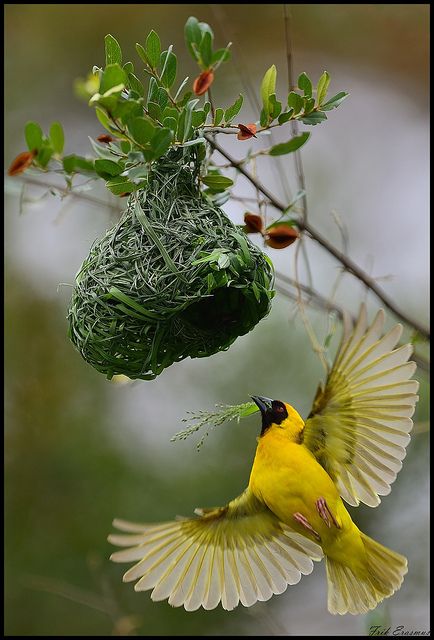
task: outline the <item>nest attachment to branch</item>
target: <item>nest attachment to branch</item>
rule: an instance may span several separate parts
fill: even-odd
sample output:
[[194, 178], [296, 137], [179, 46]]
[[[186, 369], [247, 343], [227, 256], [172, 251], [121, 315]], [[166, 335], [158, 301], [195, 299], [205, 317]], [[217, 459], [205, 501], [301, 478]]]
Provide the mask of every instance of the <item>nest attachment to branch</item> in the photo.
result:
[[85, 360], [109, 378], [116, 374], [123, 374], [132, 379], [152, 379], [173, 363], [188, 357], [206, 357], [229, 347], [237, 337], [249, 332], [269, 311], [273, 290], [273, 270], [269, 260], [198, 188], [197, 168], [181, 157], [159, 161], [150, 176], [147, 188], [130, 195], [127, 208], [120, 220], [103, 238], [95, 243], [77, 275], [68, 316], [70, 338]]

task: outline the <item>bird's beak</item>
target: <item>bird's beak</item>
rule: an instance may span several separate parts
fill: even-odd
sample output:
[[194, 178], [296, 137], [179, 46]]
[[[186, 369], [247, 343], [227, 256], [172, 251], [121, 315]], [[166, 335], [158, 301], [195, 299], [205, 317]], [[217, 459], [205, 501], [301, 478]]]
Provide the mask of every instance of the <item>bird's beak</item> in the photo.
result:
[[262, 415], [264, 416], [267, 411], [272, 409], [272, 399], [266, 397], [258, 396], [251, 396], [252, 399], [256, 404], [260, 410]]

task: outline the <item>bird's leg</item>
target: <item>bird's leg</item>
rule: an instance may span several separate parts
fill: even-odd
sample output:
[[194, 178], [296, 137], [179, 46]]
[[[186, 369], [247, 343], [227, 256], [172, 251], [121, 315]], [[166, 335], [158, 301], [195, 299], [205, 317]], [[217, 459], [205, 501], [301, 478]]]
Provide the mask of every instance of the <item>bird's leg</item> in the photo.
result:
[[337, 528], [341, 528], [340, 527], [330, 510], [325, 499], [320, 497], [316, 502], [316, 507], [321, 518], [325, 521], [326, 525], [330, 528], [332, 522]]
[[294, 519], [314, 535], [318, 541], [322, 541], [320, 536], [313, 528], [308, 521], [305, 516], [298, 512], [297, 512], [293, 514]]

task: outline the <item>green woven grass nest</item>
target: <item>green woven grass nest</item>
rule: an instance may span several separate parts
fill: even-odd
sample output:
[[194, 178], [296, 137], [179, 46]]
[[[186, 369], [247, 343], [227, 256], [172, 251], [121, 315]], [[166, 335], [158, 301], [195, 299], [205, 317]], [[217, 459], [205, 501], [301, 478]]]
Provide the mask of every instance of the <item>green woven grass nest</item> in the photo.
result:
[[124, 374], [130, 378], [152, 379], [173, 363], [188, 357], [205, 357], [228, 348], [237, 337], [250, 331], [269, 311], [272, 295], [273, 271], [270, 261], [198, 188], [197, 169], [181, 159], [171, 160], [165, 157], [153, 170], [146, 189], [130, 194], [127, 208], [118, 223], [93, 245], [77, 276], [68, 316], [70, 338], [85, 360], [109, 379], [116, 374]]

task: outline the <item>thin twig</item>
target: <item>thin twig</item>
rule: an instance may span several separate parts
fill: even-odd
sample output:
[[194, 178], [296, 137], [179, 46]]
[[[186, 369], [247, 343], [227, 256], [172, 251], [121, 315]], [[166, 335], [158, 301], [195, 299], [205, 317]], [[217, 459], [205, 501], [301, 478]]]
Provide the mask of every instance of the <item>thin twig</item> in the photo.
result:
[[[283, 4], [286, 46], [287, 62], [288, 87], [291, 92], [295, 87], [293, 69], [292, 47], [291, 30], [291, 15], [287, 5]], [[305, 179], [300, 151], [299, 149], [294, 152], [294, 156], [298, 185], [300, 191], [301, 189], [304, 193], [302, 200], [303, 206], [303, 221], [306, 222], [308, 213]], [[291, 119], [290, 124], [291, 132], [294, 138], [298, 135], [298, 121]]]
[[[310, 286], [302, 284], [295, 279], [280, 272], [276, 271], [275, 276], [276, 280], [275, 285], [275, 289], [280, 293], [290, 298], [298, 303], [298, 293], [294, 293], [288, 289], [285, 285], [292, 287], [298, 292], [300, 290], [307, 296], [303, 303], [312, 305], [316, 308], [323, 311], [336, 313], [337, 317], [342, 321], [345, 313], [348, 314], [354, 325], [357, 320], [356, 315], [350, 314], [342, 307], [332, 300], [324, 296]], [[417, 364], [418, 368], [428, 373], [430, 372], [430, 364], [428, 360], [421, 355], [414, 352], [411, 359]]]
[[[253, 109], [259, 114], [261, 110], [261, 107], [257, 92], [248, 73], [245, 58], [242, 47], [235, 44], [234, 48], [237, 54], [233, 59], [234, 66]], [[235, 33], [231, 32], [231, 28], [232, 22], [230, 18], [230, 11], [228, 12], [224, 4], [211, 4], [209, 5], [224, 36], [228, 33], [229, 38], [236, 43], [239, 39]], [[291, 194], [285, 170], [284, 161], [282, 157], [275, 157], [276, 166], [284, 196], [287, 200], [291, 200]], [[257, 133], [280, 125], [276, 124], [270, 124], [258, 130]], [[274, 144], [276, 142], [272, 132], [270, 132], [270, 141]]]
[[74, 192], [73, 188], [68, 190], [47, 180], [39, 180], [28, 175], [16, 178], [15, 176], [13, 180], [19, 180], [23, 183], [49, 189], [54, 189], [60, 193], [62, 197], [70, 196], [74, 198], [83, 200], [99, 206], [112, 209], [119, 213], [119, 208], [114, 204], [105, 201], [82, 192]]
[[[411, 327], [427, 340], [430, 340], [430, 331], [425, 327], [402, 311], [398, 307], [395, 303], [378, 285], [375, 280], [367, 274], [350, 258], [337, 249], [319, 232], [310, 224], [310, 223], [301, 221], [297, 224], [301, 230], [305, 232], [343, 265], [343, 267], [357, 278], [382, 301], [385, 306], [398, 318]], [[273, 207], [282, 212], [286, 211], [287, 207], [275, 197], [273, 193], [269, 190], [249, 173], [243, 166], [215, 141], [211, 139], [205, 134], [206, 138], [213, 148], [217, 151], [236, 169], [249, 180], [249, 182], [269, 200]]]

